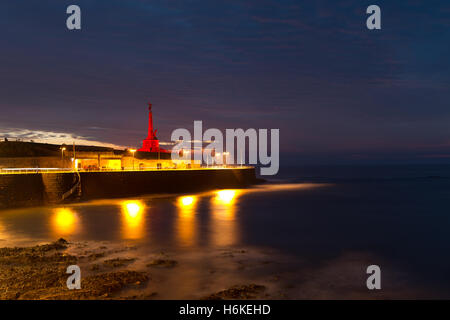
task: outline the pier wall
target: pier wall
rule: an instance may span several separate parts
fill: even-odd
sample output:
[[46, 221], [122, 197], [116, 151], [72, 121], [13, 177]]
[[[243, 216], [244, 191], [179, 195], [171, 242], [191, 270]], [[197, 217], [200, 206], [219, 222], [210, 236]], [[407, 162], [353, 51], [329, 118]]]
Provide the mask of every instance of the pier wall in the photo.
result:
[[[79, 176], [74, 172], [40, 173], [8, 174], [0, 174], [0, 208], [32, 206], [60, 203], [67, 201], [125, 197], [161, 193], [180, 193], [193, 192], [212, 189], [234, 188], [247, 186], [256, 182], [255, 172], [254, 168], [236, 168], [234, 169], [166, 170], [144, 171], [117, 171], [95, 172], [80, 172]], [[63, 200], [63, 195], [77, 184], [77, 190], [70, 199]]]
[[0, 177], [0, 208], [15, 207], [22, 207], [41, 204], [45, 203], [44, 194], [44, 189], [41, 174], [2, 174]]

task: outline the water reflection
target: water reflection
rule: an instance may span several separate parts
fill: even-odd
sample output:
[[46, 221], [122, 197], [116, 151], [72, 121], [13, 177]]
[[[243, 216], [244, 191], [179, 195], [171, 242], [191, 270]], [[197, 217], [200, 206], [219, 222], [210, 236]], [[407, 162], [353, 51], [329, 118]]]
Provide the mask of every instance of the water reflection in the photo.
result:
[[2, 240], [2, 241], [9, 238], [9, 236], [7, 232], [6, 233], [6, 229], [0, 221], [0, 240]]
[[227, 246], [236, 244], [239, 241], [238, 236], [237, 224], [235, 214], [236, 216], [236, 202], [238, 198], [239, 192], [238, 190], [221, 190], [216, 192], [215, 196], [211, 200], [211, 239], [213, 245], [222, 246]]
[[[216, 246], [238, 245], [243, 239], [243, 230], [240, 222], [243, 215], [259, 209], [254, 209], [253, 203], [267, 199], [277, 192], [285, 193], [302, 189], [311, 189], [323, 186], [325, 184], [306, 184], [269, 185], [263, 185], [245, 189], [225, 189], [181, 196], [164, 195], [158, 196], [151, 195], [133, 199], [107, 199], [73, 204], [62, 207], [47, 207], [0, 210], [0, 239], [15, 241], [19, 239], [47, 239], [51, 242], [60, 237], [70, 240], [113, 240], [134, 239], [145, 240], [154, 245], [170, 246], [174, 244], [184, 247], [191, 247], [203, 245]], [[244, 203], [247, 209], [245, 213], [239, 210]]]
[[122, 237], [125, 239], [139, 239], [143, 238], [145, 232], [145, 227], [144, 212], [145, 206], [143, 202], [138, 200], [129, 200], [121, 202], [122, 216]]
[[199, 197], [195, 196], [181, 196], [183, 197], [178, 197], [177, 201], [178, 207], [180, 210], [180, 214], [187, 217], [192, 216], [195, 210], [194, 210]]
[[227, 205], [233, 204], [234, 201], [236, 196], [236, 190], [221, 190], [217, 192], [216, 199], [215, 199], [217, 203], [219, 203]]
[[177, 207], [178, 211], [177, 222], [177, 234], [178, 240], [181, 245], [187, 246], [191, 246], [195, 244], [195, 240], [196, 218], [196, 214], [198, 198], [197, 196], [182, 196], [177, 198]]
[[51, 222], [52, 232], [55, 236], [59, 237], [66, 236], [66, 237], [74, 234], [81, 230], [80, 225], [80, 220], [77, 214], [73, 209], [69, 208], [57, 208], [53, 210], [51, 218]]

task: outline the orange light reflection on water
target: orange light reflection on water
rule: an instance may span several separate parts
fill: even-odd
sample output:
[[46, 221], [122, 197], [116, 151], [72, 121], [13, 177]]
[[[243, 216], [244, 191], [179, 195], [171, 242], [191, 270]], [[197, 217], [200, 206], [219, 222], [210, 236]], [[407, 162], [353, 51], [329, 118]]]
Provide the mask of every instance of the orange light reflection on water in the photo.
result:
[[127, 200], [121, 202], [122, 216], [122, 237], [125, 239], [139, 239], [143, 238], [144, 234], [145, 226], [145, 221], [144, 216], [145, 206], [143, 202], [138, 200]]
[[179, 242], [183, 245], [187, 246], [191, 246], [195, 244], [196, 212], [197, 208], [198, 196], [182, 196], [177, 198], [177, 235]]
[[0, 221], [0, 239], [5, 240], [5, 239], [9, 239], [10, 236], [8, 235], [7, 230]]
[[236, 190], [219, 190], [221, 191], [217, 191], [217, 192], [215, 200], [218, 204], [222, 204], [227, 205], [233, 204], [234, 201], [236, 196], [237, 192]]
[[55, 236], [59, 237], [72, 235], [76, 233], [80, 230], [80, 220], [77, 214], [73, 209], [69, 208], [57, 208], [53, 210], [51, 218], [51, 222], [52, 232]]
[[238, 234], [236, 218], [237, 201], [240, 194], [240, 190], [221, 190], [216, 192], [215, 196], [211, 200], [211, 229], [212, 241], [214, 245], [225, 246], [234, 245], [238, 240]]

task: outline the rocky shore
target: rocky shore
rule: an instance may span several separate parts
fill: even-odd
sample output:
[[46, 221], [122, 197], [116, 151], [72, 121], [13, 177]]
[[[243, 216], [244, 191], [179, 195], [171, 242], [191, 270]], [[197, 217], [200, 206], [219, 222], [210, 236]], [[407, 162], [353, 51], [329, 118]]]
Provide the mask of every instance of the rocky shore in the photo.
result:
[[[27, 247], [0, 248], [0, 299], [31, 299], [35, 300], [84, 299], [153, 299], [158, 297], [158, 292], [153, 290], [153, 285], [148, 286], [151, 281], [153, 272], [170, 271], [178, 267], [178, 261], [168, 258], [163, 252], [149, 257], [148, 261], [144, 263], [145, 268], [136, 268], [130, 266], [138, 260], [135, 247], [111, 248], [100, 246], [95, 250], [89, 249], [87, 243], [70, 243], [62, 238], [52, 243]], [[239, 299], [262, 298], [266, 287], [261, 285], [250, 284], [235, 286], [208, 295], [196, 297], [203, 299]], [[69, 290], [66, 283], [69, 276], [66, 272], [68, 265], [78, 265], [82, 271], [81, 290]], [[161, 285], [160, 280], [156, 281]]]
[[[387, 287], [376, 292], [368, 290], [365, 285], [366, 277], [365, 268], [373, 257], [358, 253], [348, 254], [314, 265], [276, 252], [251, 248], [219, 248], [212, 250], [198, 249], [191, 251], [165, 252], [156, 250], [152, 251], [138, 245], [121, 242], [114, 243], [99, 241], [68, 242], [62, 238], [52, 243], [29, 246], [0, 248], [0, 299], [64, 300], [81, 299], [339, 299], [378, 299], [417, 298], [427, 293], [424, 291], [412, 290], [407, 278], [395, 271], [384, 268], [383, 282]], [[81, 271], [81, 289], [68, 290], [67, 280], [70, 275], [66, 272], [69, 265], [78, 265]]]

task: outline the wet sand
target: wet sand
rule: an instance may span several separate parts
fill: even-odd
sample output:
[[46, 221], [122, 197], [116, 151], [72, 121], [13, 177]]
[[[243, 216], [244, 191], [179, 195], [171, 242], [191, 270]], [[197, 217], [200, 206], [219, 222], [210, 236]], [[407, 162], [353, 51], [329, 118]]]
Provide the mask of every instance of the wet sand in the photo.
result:
[[[161, 251], [150, 252], [138, 245], [101, 241], [69, 242], [61, 239], [52, 243], [26, 247], [0, 248], [0, 299], [205, 299], [383, 299], [414, 298], [422, 296], [425, 292], [411, 289], [411, 284], [406, 281], [397, 281], [403, 277], [395, 272], [384, 276], [385, 282], [390, 283], [389, 278], [395, 279], [396, 285], [377, 292], [367, 290], [365, 283], [366, 278], [365, 269], [372, 257], [356, 253], [341, 256], [320, 265], [313, 266], [292, 257], [269, 249], [243, 248], [230, 247], [213, 250], [197, 250], [177, 252]], [[77, 264], [81, 270], [81, 290], [68, 290], [66, 283], [69, 276], [66, 272], [67, 266]]]

